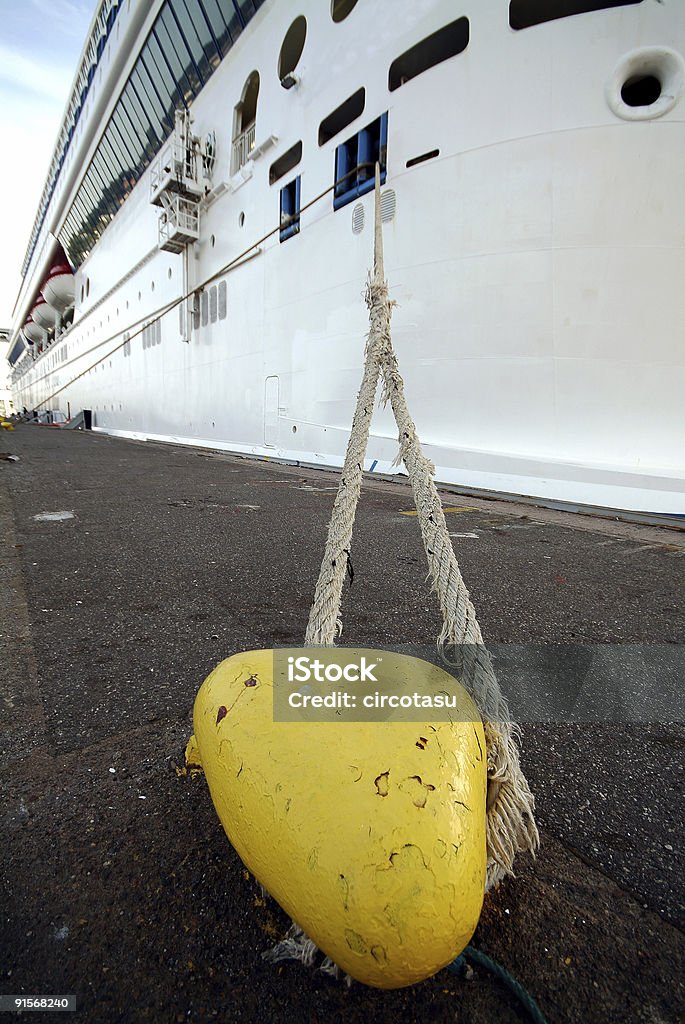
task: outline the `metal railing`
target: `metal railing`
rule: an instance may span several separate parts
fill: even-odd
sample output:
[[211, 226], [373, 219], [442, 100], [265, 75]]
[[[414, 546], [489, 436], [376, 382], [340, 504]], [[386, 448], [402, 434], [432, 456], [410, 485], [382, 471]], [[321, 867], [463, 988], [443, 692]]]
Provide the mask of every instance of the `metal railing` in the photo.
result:
[[233, 139], [232, 146], [231, 172], [236, 173], [240, 168], [246, 164], [255, 145], [255, 141], [256, 123], [254, 122]]
[[163, 211], [160, 215], [159, 226], [159, 238], [160, 246], [171, 243], [182, 245], [199, 238], [199, 204], [177, 195], [165, 202]]
[[150, 187], [151, 199], [155, 199], [163, 188], [170, 186], [177, 191], [184, 190], [190, 182], [200, 190], [197, 173], [197, 156], [191, 147], [174, 139], [164, 149], [151, 168]]

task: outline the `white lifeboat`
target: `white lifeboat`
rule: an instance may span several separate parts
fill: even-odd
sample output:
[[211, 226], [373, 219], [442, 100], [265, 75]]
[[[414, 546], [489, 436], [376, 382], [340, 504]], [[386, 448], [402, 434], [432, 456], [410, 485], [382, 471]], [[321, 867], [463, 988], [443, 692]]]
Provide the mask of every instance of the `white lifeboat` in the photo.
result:
[[23, 328], [24, 335], [30, 344], [42, 344], [46, 336], [45, 330], [30, 317], [29, 318]]
[[55, 310], [40, 296], [32, 310], [31, 314], [33, 321], [46, 330], [49, 330], [55, 327], [56, 319]]
[[68, 263], [64, 260], [53, 266], [41, 289], [41, 293], [46, 302], [58, 313], [62, 314], [69, 308], [74, 305], [75, 295], [75, 286], [74, 277]]

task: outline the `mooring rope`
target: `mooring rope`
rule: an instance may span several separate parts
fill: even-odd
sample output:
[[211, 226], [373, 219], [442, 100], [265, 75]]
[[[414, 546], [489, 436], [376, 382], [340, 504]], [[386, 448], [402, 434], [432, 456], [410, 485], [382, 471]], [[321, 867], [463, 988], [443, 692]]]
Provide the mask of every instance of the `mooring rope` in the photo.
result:
[[513, 863], [517, 852], [534, 851], [540, 841], [533, 817], [534, 799], [520, 766], [516, 726], [511, 722], [506, 701], [503, 697], [452, 545], [442, 505], [434, 480], [435, 467], [424, 454], [407, 403], [390, 332], [392, 305], [384, 278], [380, 200], [380, 175], [376, 168], [374, 272], [367, 285], [366, 300], [371, 315], [366, 347], [364, 372], [342, 473], [329, 526], [325, 550], [305, 636], [306, 646], [332, 646], [342, 629], [341, 609], [343, 585], [350, 552], [354, 520], [359, 497], [374, 401], [379, 374], [383, 375], [382, 401], [390, 403], [399, 430], [399, 458], [404, 462], [409, 476], [434, 590], [437, 595], [444, 622], [437, 645], [445, 661], [459, 668], [459, 679], [472, 695], [483, 717], [488, 763], [487, 842], [488, 859], [486, 889], [506, 874], [513, 874]]
[[353, 526], [362, 484], [363, 469], [381, 366], [381, 350], [391, 345], [390, 330], [390, 304], [386, 285], [383, 279], [382, 239], [379, 215], [376, 226], [374, 276], [367, 286], [366, 301], [369, 308], [370, 328], [367, 338], [363, 377], [358, 396], [341, 476], [328, 529], [327, 540], [305, 636], [305, 646], [332, 646], [342, 630], [341, 607], [343, 586], [350, 554]]

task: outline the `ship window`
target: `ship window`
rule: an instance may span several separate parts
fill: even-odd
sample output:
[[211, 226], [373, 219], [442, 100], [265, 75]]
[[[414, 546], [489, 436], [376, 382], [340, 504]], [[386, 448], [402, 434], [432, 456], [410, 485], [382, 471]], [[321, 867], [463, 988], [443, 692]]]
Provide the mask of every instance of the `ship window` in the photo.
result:
[[352, 11], [356, 5], [357, 0], [332, 0], [331, 5], [331, 16], [333, 21], [338, 23], [344, 20]]
[[199, 91], [203, 83], [200, 75], [172, 12], [165, 3], [156, 22], [154, 31], [157, 35], [168, 63], [177, 82], [183, 90], [185, 101], [190, 101]]
[[365, 89], [361, 88], [346, 100], [320, 123], [318, 137], [319, 146], [323, 145], [345, 128], [364, 112], [365, 100]]
[[295, 179], [280, 189], [280, 229], [279, 238], [281, 243], [300, 231], [300, 176], [298, 175]]
[[157, 151], [164, 133], [161, 123], [154, 111], [151, 102], [146, 108], [142, 105], [134, 83], [134, 75], [132, 75], [122, 95], [121, 101], [133, 124], [137, 124], [139, 135], [146, 140], [146, 150], [147, 158], [151, 159]]
[[135, 128], [130, 121], [122, 103], [119, 103], [112, 116], [110, 123], [110, 128], [114, 127], [118, 130], [129, 152], [133, 156], [132, 164], [136, 171], [136, 181], [144, 167], [144, 146]]
[[211, 286], [209, 293], [209, 304], [210, 322], [215, 323], [217, 319], [217, 290], [216, 286]]
[[160, 141], [171, 131], [172, 123], [169, 113], [169, 106], [162, 99], [156, 89], [152, 78], [141, 56], [131, 76], [131, 81], [139, 101], [150, 117], [155, 117], [159, 126], [157, 131]]
[[235, 174], [240, 168], [246, 164], [255, 145], [255, 132], [257, 105], [260, 85], [260, 78], [257, 71], [253, 71], [246, 80], [239, 103], [234, 107], [234, 118], [231, 163], [231, 173]]
[[269, 183], [273, 184], [296, 166], [298, 165], [302, 157], [302, 142], [299, 141], [272, 164], [269, 171]]
[[374, 188], [376, 161], [380, 164], [380, 176], [381, 184], [385, 183], [387, 171], [387, 112], [336, 148], [335, 163], [334, 209], [338, 209]]
[[[199, 329], [201, 321], [200, 318], [200, 292], [195, 292], [192, 297], [192, 309], [193, 329], [195, 330]], [[181, 324], [181, 332], [183, 332], [183, 321]], [[183, 306], [181, 308], [183, 311]]]
[[421, 163], [425, 162], [438, 156], [440, 152], [439, 149], [435, 149], [419, 155], [406, 161], [406, 168], [408, 169]]
[[512, 29], [518, 30], [566, 17], [607, 9], [639, 4], [643, 0], [511, 0], [509, 7], [509, 23]]
[[469, 20], [464, 16], [428, 36], [395, 59], [390, 66], [388, 78], [388, 89], [393, 91], [433, 67], [457, 55], [465, 50], [469, 41]]
[[201, 323], [203, 327], [207, 326], [209, 317], [209, 299], [207, 291], [203, 290], [201, 294]]
[[218, 288], [218, 311], [219, 319], [222, 320], [226, 319], [227, 313], [227, 285], [226, 281], [220, 281]]
[[174, 13], [184, 36], [191, 50], [196, 64], [200, 73], [206, 80], [218, 65], [221, 57], [214, 41], [207, 19], [198, 3], [191, 3], [190, 8], [186, 0], [168, 0], [170, 8]]
[[307, 28], [306, 18], [300, 14], [291, 24], [284, 38], [279, 55], [278, 68], [278, 76], [281, 83], [287, 89], [293, 82], [288, 83], [287, 77], [293, 73], [301, 57], [305, 43]]
[[165, 61], [159, 44], [155, 36], [151, 33], [139, 59], [147, 72], [153, 87], [159, 98], [166, 115], [164, 120], [167, 120], [173, 128], [173, 112], [176, 107], [183, 105], [182, 97], [177, 89], [172, 75]]
[[231, 13], [224, 16], [221, 6], [217, 0], [201, 0], [201, 5], [209, 23], [213, 36], [216, 41], [222, 56], [226, 54], [235, 40], [240, 34], [242, 30], [241, 21], [236, 10], [232, 9]]
[[117, 132], [121, 140], [124, 152], [126, 152], [129, 158], [129, 164], [134, 167], [138, 167], [141, 163], [143, 153], [142, 146], [138, 138], [125, 115], [121, 106], [117, 106], [110, 121], [107, 132], [111, 138]]
[[104, 133], [97, 154], [106, 166], [107, 172], [113, 176], [116, 181], [132, 161], [120, 138], [114, 134], [111, 123]]
[[[201, 15], [195, 7], [195, 18], [188, 12], [187, 5], [181, 0], [167, 0], [167, 8], [190, 55], [196, 73], [203, 84], [211, 74], [212, 68], [207, 58], [204, 45], [200, 39], [197, 25], [203, 26], [207, 41], [211, 44], [211, 36]], [[174, 37], [171, 28], [169, 27], [170, 34]]]
[[[74, 214], [66, 218], [59, 238], [74, 266], [78, 267], [88, 255], [135, 185], [165, 139], [173, 130], [175, 109], [190, 103], [262, 4], [262, 0], [167, 0], [161, 3], [153, 25], [130, 73], [78, 192], [81, 207], [72, 206]], [[74, 161], [73, 143], [83, 136], [83, 119], [94, 103], [87, 90], [93, 78], [92, 70], [89, 75], [81, 74], [76, 89], [78, 93], [68, 104], [68, 122], [61, 133], [61, 151], [56, 151], [25, 260], [26, 266], [33, 254], [52, 194], [59, 186], [57, 178], [62, 167]], [[242, 98], [238, 115], [240, 131], [244, 133], [241, 167], [254, 145], [254, 129], [259, 77], [254, 73]]]

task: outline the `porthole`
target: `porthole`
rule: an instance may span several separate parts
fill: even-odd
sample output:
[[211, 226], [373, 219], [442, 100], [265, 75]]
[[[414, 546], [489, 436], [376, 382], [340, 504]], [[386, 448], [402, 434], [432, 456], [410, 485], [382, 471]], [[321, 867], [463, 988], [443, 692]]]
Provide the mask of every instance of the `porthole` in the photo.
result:
[[653, 75], [638, 75], [630, 78], [626, 81], [621, 90], [621, 98], [629, 107], [649, 106], [657, 102], [661, 95], [662, 89], [660, 80]]
[[244, 226], [245, 220], [245, 214], [242, 210], [239, 216], [239, 225], [241, 228]]
[[168, 279], [171, 279], [172, 275], [172, 269], [170, 266], [168, 269]]
[[606, 93], [607, 102], [614, 113], [625, 120], [644, 120], [660, 117], [672, 109], [681, 97], [685, 80], [685, 65], [680, 54], [666, 47], [644, 47], [628, 53], [617, 64], [607, 84]]
[[88, 276], [86, 279], [86, 297], [90, 296], [89, 295], [89, 288], [90, 284]]
[[356, 5], [357, 0], [332, 0], [331, 5], [331, 16], [333, 21], [338, 23], [344, 20], [352, 11]]
[[210, 243], [212, 248], [216, 247], [215, 246], [216, 238], [215, 240], [215, 235], [212, 234], [210, 238]]
[[140, 290], [138, 293], [138, 300], [140, 301], [142, 297], [142, 294]]
[[297, 83], [293, 74], [299, 62], [305, 45], [307, 26], [305, 17], [300, 15], [292, 23], [286, 33], [281, 48], [278, 61], [278, 75], [281, 85], [287, 90]]
[[153, 280], [151, 283], [151, 291], [154, 292], [155, 288], [155, 283]]

